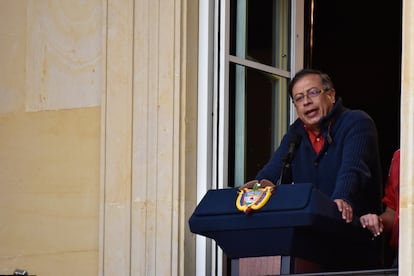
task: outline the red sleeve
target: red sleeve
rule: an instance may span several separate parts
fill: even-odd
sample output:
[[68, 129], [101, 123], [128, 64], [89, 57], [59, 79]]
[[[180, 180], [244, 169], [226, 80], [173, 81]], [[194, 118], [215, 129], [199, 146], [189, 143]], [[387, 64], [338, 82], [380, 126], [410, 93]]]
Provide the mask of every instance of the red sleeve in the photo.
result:
[[385, 187], [385, 194], [382, 200], [382, 202], [386, 204], [389, 207], [395, 210], [399, 207], [398, 197], [399, 181], [400, 169], [399, 171], [400, 165], [400, 150], [398, 150], [394, 152], [389, 171]]

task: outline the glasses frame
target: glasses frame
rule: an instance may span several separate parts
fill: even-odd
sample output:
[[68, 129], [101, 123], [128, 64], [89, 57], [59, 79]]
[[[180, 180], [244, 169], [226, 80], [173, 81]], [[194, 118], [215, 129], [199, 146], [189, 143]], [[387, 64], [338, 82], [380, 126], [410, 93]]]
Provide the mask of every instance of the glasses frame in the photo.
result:
[[[310, 99], [315, 98], [328, 91], [332, 89], [329, 88], [319, 89], [315, 87], [313, 87], [309, 89], [304, 93], [298, 93], [294, 96], [292, 96], [292, 103], [297, 104], [298, 104], [302, 103], [305, 98], [306, 97]], [[312, 93], [310, 92], [313, 90], [316, 90]], [[301, 97], [298, 99], [296, 98]]]

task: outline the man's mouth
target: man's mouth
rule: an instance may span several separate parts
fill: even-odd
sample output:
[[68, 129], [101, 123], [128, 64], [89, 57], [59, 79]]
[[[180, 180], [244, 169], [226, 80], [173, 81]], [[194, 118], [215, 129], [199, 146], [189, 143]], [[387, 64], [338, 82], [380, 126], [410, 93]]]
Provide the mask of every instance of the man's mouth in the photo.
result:
[[312, 109], [310, 110], [305, 112], [305, 115], [308, 117], [313, 117], [318, 114], [318, 109]]

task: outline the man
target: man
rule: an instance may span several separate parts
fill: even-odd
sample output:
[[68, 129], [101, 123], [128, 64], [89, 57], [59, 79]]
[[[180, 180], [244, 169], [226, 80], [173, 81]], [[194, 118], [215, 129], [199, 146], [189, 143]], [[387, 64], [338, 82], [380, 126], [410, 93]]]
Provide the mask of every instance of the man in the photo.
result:
[[351, 110], [343, 106], [341, 98], [337, 97], [332, 81], [328, 75], [320, 71], [309, 69], [304, 69], [295, 75], [290, 84], [288, 89], [294, 105], [298, 118], [289, 128], [271, 159], [255, 177], [259, 181], [266, 179], [278, 184], [284, 173], [282, 169], [288, 159], [291, 178], [287, 183], [311, 183], [335, 202], [344, 220], [348, 223], [353, 220], [354, 215], [359, 216], [368, 213], [378, 213], [381, 209], [381, 170], [376, 126], [371, 117], [366, 113], [360, 110]]

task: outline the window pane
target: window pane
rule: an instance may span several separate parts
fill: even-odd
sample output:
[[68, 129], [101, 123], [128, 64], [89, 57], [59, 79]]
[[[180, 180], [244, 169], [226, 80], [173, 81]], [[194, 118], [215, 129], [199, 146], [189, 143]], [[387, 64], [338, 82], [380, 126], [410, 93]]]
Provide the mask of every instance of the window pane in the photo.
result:
[[260, 168], [264, 166], [279, 143], [288, 126], [289, 100], [286, 90], [288, 79], [253, 69], [248, 68], [238, 65], [230, 64], [230, 79], [229, 86], [230, 106], [229, 169], [229, 183], [239, 186], [254, 178]]
[[282, 70], [290, 71], [290, 0], [261, 0], [257, 1], [249, 0], [231, 0], [231, 15], [230, 19], [231, 25], [230, 54], [242, 58], [272, 66]]

